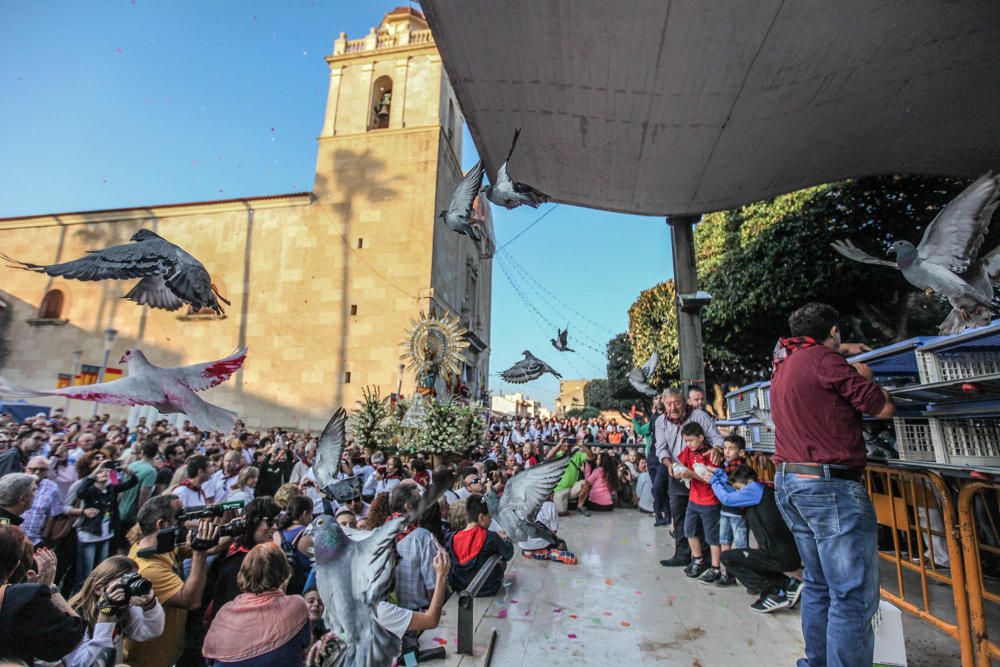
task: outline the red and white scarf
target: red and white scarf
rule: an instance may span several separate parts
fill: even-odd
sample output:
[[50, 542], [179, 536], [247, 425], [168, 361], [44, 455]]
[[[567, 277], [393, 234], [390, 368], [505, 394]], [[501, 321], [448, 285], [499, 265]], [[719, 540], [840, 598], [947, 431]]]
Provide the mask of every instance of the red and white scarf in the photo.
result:
[[790, 356], [796, 352], [801, 350], [820, 345], [816, 340], [810, 337], [796, 337], [780, 338], [777, 343], [774, 349], [772, 363], [772, 376], [776, 373], [780, 365]]

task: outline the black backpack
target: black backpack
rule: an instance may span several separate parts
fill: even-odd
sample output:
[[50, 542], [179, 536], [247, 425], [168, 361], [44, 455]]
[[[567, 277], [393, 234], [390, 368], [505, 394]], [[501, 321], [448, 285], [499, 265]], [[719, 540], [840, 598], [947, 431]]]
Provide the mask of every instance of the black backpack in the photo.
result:
[[282, 539], [281, 546], [291, 570], [291, 575], [286, 590], [286, 594], [291, 595], [301, 595], [308, 577], [312, 568], [311, 564], [306, 563], [307, 557], [300, 553], [297, 549], [298, 542], [306, 530], [302, 529], [291, 542]]

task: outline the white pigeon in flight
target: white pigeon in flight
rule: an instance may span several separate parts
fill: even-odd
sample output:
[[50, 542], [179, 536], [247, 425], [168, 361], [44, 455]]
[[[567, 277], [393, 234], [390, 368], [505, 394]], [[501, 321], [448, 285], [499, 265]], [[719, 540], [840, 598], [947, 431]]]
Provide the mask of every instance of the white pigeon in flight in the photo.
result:
[[198, 429], [225, 433], [233, 428], [237, 414], [205, 401], [195, 394], [227, 381], [243, 364], [247, 355], [247, 348], [240, 348], [225, 359], [181, 367], [163, 368], [151, 364], [139, 349], [127, 350], [118, 363], [128, 363], [128, 376], [108, 382], [46, 390], [37, 390], [9, 383], [0, 377], [0, 394], [21, 397], [56, 396], [122, 406], [150, 405], [163, 414], [178, 413], [187, 415]]
[[507, 209], [513, 209], [523, 204], [536, 208], [541, 204], [549, 201], [550, 197], [546, 194], [529, 185], [512, 180], [508, 172], [508, 164], [517, 142], [520, 132], [519, 128], [515, 131], [512, 143], [506, 157], [499, 169], [493, 185], [487, 185], [482, 189], [490, 202]]

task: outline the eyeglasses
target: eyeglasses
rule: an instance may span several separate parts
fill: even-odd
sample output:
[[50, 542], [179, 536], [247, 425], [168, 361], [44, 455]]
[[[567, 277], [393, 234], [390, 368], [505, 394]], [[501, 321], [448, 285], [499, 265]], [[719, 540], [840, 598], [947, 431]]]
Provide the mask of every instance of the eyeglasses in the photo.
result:
[[483, 482], [482, 478], [477, 477], [467, 482], [466, 483], [467, 486], [472, 485], [479, 484]]
[[28, 467], [27, 466], [26, 471], [30, 473], [33, 472], [44, 472], [49, 470], [49, 467], [45, 466], [47, 467]]

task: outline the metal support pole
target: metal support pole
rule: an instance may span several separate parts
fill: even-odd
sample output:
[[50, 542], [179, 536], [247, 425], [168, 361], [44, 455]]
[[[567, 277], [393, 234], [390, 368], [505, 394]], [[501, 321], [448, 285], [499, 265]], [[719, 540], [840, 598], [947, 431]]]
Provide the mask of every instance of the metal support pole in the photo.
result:
[[[76, 384], [76, 377], [80, 371], [80, 365], [82, 354], [82, 350], [75, 350], [72, 354], [73, 362], [72, 373], [70, 383], [70, 387]], [[65, 401], [64, 411], [64, 415], [68, 420], [71, 399], [68, 396]]]
[[[678, 335], [681, 385], [685, 392], [689, 386], [695, 384], [704, 387], [705, 379], [704, 358], [700, 309], [681, 309], [679, 299], [677, 305]], [[672, 216], [667, 218], [667, 224], [671, 227], [672, 249], [676, 294], [694, 294], [697, 290], [696, 263], [693, 236], [693, 227], [699, 220], [700, 216]]]

